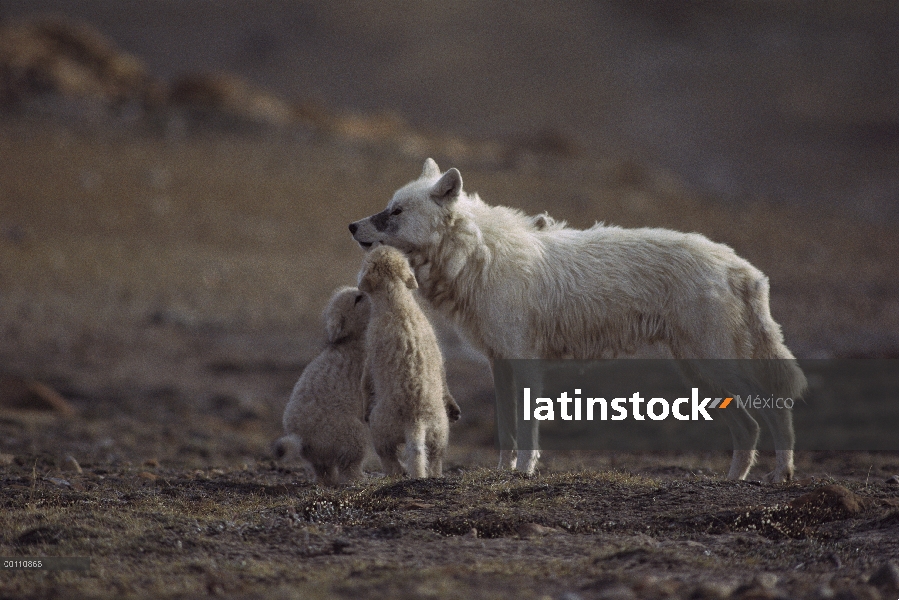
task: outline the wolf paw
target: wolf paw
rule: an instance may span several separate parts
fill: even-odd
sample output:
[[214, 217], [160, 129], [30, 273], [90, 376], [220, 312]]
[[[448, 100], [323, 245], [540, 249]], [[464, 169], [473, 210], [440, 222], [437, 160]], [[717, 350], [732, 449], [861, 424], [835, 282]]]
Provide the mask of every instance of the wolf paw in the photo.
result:
[[512, 450], [502, 450], [500, 453], [497, 469], [501, 471], [504, 470], [516, 470], [517, 461], [516, 456], [516, 451]]
[[792, 469], [776, 469], [762, 477], [762, 481], [766, 483], [782, 483], [790, 481], [793, 479], [793, 473]]

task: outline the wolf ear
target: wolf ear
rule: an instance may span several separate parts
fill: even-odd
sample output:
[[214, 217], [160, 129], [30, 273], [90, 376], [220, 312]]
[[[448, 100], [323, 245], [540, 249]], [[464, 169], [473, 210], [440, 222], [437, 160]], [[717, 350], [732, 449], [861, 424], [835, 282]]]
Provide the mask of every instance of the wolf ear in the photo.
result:
[[431, 198], [439, 203], [445, 203], [456, 199], [462, 191], [462, 180], [460, 172], [455, 168], [450, 168], [434, 185], [430, 191]]
[[405, 284], [408, 289], [413, 290], [418, 288], [417, 280], [411, 270], [405, 280]]
[[370, 278], [365, 275], [362, 275], [359, 280], [358, 285], [358, 289], [362, 292], [367, 294], [372, 292], [373, 288], [371, 283]]
[[441, 173], [439, 168], [436, 162], [431, 158], [427, 158], [424, 164], [423, 170], [420, 178], [424, 179], [425, 178], [429, 179], [431, 178], [438, 177]]

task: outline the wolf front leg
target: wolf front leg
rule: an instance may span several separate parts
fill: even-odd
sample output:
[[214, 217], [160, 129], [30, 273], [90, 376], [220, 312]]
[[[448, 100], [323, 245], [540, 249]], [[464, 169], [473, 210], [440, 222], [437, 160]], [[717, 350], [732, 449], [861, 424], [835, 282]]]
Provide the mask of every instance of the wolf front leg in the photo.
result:
[[525, 405], [525, 389], [527, 389], [529, 397], [533, 399], [541, 396], [543, 389], [543, 376], [541, 362], [534, 360], [513, 361], [512, 368], [516, 402], [516, 446], [517, 452], [516, 469], [527, 475], [534, 475], [540, 455], [539, 444], [539, 421], [533, 418], [530, 407]]
[[527, 475], [534, 475], [540, 455], [539, 444], [539, 421], [532, 420], [528, 423], [520, 420], [517, 432], [517, 452], [516, 469]]
[[507, 360], [495, 360], [491, 358], [490, 363], [494, 380], [496, 400], [497, 440], [500, 453], [498, 469], [515, 468], [516, 431], [518, 418], [518, 411], [511, 363]]

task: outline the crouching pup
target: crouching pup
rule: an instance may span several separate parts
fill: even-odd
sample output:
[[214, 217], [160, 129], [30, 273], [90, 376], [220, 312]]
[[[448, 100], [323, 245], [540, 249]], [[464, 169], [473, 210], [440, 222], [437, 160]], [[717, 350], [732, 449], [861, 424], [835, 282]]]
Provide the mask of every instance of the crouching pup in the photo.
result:
[[362, 464], [371, 445], [369, 430], [363, 422], [362, 389], [361, 384], [365, 353], [365, 332], [369, 320], [370, 306], [368, 298], [357, 288], [345, 287], [335, 292], [324, 313], [327, 333], [327, 346], [305, 369], [295, 386], [283, 416], [283, 424], [286, 434], [274, 444], [275, 454], [280, 458], [298, 455], [311, 464], [319, 481], [329, 487], [362, 477]]
[[358, 288], [368, 295], [371, 303], [371, 316], [366, 336], [366, 365], [363, 377], [363, 398], [375, 448], [388, 475], [401, 475], [403, 471], [399, 458], [400, 445], [405, 445], [407, 472], [414, 478], [442, 476], [442, 464], [448, 444], [451, 397], [445, 391], [445, 375], [443, 361], [434, 330], [410, 291], [419, 287], [407, 261], [395, 248], [384, 246], [375, 249], [364, 258]]
[[[530, 217], [515, 209], [485, 204], [477, 195], [463, 192], [460, 172], [453, 168], [442, 174], [434, 160], [427, 159], [421, 177], [398, 190], [383, 211], [349, 225], [353, 237], [365, 250], [383, 245], [398, 248], [410, 259], [423, 298], [453, 321], [471, 343], [490, 359], [602, 359], [630, 353], [650, 343], [666, 345], [675, 359], [772, 359], [774, 372], [748, 386], [781, 396], [800, 397], [806, 386], [805, 376], [792, 360], [778, 325], [770, 315], [768, 278], [730, 248], [699, 235], [654, 228], [627, 229], [599, 224], [585, 230], [573, 229], [544, 215]], [[727, 412], [735, 448], [728, 478], [745, 479], [754, 461], [759, 425], [745, 409]], [[779, 482], [792, 478], [794, 437], [790, 410], [762, 415], [771, 429], [776, 446], [776, 468], [768, 479]], [[533, 473], [538, 458], [536, 420], [517, 429], [518, 469]], [[733, 394], [741, 390], [728, 390], [729, 382], [715, 381], [716, 387]], [[703, 381], [714, 379], [714, 374], [688, 373]]]

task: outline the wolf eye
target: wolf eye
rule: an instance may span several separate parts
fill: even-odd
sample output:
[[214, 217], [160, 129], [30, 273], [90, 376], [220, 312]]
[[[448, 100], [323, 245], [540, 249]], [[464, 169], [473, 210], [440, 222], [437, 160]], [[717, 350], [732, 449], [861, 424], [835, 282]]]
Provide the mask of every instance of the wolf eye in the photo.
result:
[[403, 212], [403, 209], [398, 207], [399, 208], [395, 208], [390, 214], [390, 216], [397, 216]]
[[354, 305], [359, 303], [362, 299], [363, 298], [363, 294], [359, 294], [355, 299]]

